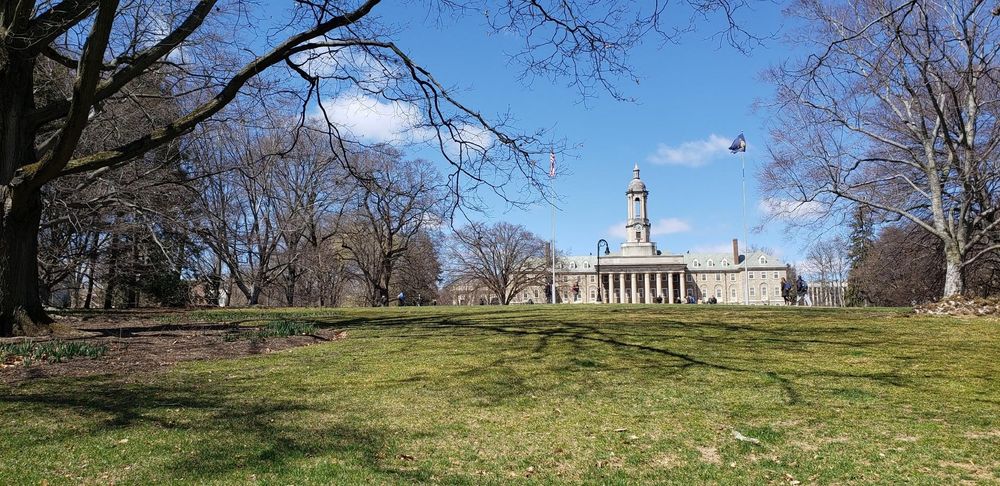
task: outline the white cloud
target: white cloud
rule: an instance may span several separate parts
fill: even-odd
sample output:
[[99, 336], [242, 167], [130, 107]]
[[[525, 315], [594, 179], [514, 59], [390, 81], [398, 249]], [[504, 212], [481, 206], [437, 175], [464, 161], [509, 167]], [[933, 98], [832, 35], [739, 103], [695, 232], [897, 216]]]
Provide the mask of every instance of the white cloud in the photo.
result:
[[807, 201], [805, 202], [774, 198], [760, 200], [759, 209], [763, 214], [780, 219], [791, 219], [814, 218], [820, 217], [825, 213], [823, 204], [815, 201]]
[[664, 218], [652, 224], [651, 231], [651, 235], [663, 235], [687, 232], [691, 230], [690, 224], [678, 218]]
[[[678, 218], [664, 218], [654, 222], [651, 226], [651, 236], [673, 234], [691, 231], [691, 227], [689, 223]], [[625, 225], [625, 221], [620, 222], [611, 226], [606, 231], [606, 235], [625, 239], [627, 236]]]
[[655, 164], [666, 165], [675, 165], [691, 167], [700, 167], [705, 165], [715, 158], [726, 153], [732, 141], [715, 134], [711, 134], [704, 140], [687, 141], [675, 146], [659, 144], [656, 151], [647, 157], [647, 161]]
[[364, 141], [396, 144], [426, 141], [433, 136], [433, 130], [421, 126], [422, 117], [418, 107], [411, 103], [383, 100], [357, 92], [345, 92], [334, 98], [323, 102], [323, 107], [331, 122], [346, 136]]
[[625, 221], [622, 221], [609, 227], [606, 231], [606, 235], [618, 238], [625, 239], [626, 237]]

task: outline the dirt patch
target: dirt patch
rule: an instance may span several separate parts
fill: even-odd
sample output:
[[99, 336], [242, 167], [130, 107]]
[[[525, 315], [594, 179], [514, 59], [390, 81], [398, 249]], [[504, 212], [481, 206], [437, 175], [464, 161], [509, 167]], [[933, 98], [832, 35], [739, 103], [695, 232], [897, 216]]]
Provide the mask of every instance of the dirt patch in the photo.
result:
[[669, 453], [665, 453], [653, 458], [650, 464], [652, 467], [660, 469], [671, 469], [683, 465], [684, 463], [683, 459], [677, 455]]
[[701, 446], [696, 447], [701, 457], [700, 456], [701, 460], [707, 463], [714, 464], [718, 465], [722, 463], [721, 456], [718, 451], [716, 447]]
[[[77, 358], [58, 363], [36, 362], [28, 366], [19, 363], [0, 366], [0, 383], [12, 385], [31, 380], [58, 377], [78, 377], [101, 374], [112, 374], [127, 378], [138, 373], [163, 370], [177, 363], [187, 361], [227, 359], [272, 352], [346, 338], [347, 332], [334, 329], [317, 328], [312, 334], [260, 339], [249, 339], [236, 335], [242, 331], [252, 330], [257, 326], [248, 326], [246, 322], [173, 324], [164, 322], [161, 316], [165, 312], [131, 312], [102, 315], [98, 318], [84, 318], [78, 317], [60, 318], [54, 334], [38, 340], [82, 341], [108, 347], [104, 356], [95, 359]], [[21, 341], [25, 338], [4, 338], [0, 343]]]

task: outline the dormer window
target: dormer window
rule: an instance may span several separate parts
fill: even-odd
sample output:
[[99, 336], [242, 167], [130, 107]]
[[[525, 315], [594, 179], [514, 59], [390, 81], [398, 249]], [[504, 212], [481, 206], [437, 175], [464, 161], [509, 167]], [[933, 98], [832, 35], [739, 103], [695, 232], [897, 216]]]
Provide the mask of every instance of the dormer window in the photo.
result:
[[699, 260], [695, 259], [693, 262], [693, 267], [700, 267], [700, 264]]
[[729, 266], [729, 261], [727, 259], [723, 259], [721, 262], [721, 266]]
[[764, 257], [763, 255], [759, 257], [759, 263], [762, 265], [767, 264], [767, 260], [765, 256]]
[[707, 262], [707, 266], [709, 267], [713, 267], [714, 265], [714, 261], [711, 259], [710, 258]]

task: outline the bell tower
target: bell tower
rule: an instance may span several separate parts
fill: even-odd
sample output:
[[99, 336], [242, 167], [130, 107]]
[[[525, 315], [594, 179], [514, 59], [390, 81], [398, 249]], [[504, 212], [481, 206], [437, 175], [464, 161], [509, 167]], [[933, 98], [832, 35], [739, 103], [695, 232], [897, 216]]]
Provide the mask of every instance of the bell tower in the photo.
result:
[[650, 241], [650, 231], [651, 227], [648, 215], [648, 191], [644, 183], [639, 176], [640, 171], [637, 164], [633, 167], [633, 177], [629, 184], [626, 192], [628, 217], [626, 221], [626, 242], [622, 244], [622, 255], [627, 256], [650, 256], [656, 254], [655, 243]]

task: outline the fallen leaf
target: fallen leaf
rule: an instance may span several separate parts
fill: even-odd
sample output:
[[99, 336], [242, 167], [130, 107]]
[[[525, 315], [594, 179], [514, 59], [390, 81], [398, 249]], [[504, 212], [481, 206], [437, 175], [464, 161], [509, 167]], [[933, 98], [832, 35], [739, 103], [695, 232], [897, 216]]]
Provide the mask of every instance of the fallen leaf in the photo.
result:
[[406, 461], [414, 461], [415, 459], [415, 457], [410, 455], [405, 454], [401, 454], [397, 457], [399, 457], [399, 459]]

